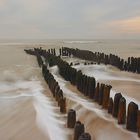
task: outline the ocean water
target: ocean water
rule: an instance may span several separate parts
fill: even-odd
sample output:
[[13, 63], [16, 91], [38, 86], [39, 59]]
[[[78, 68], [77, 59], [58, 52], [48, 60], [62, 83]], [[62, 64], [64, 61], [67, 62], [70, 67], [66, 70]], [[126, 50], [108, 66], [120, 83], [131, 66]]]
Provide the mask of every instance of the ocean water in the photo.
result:
[[[89, 50], [94, 51], [104, 52], [108, 54], [113, 53], [118, 55], [123, 58], [126, 58], [130, 56], [140, 57], [140, 40], [82, 40], [77, 40], [0, 40], [0, 113], [0, 125], [7, 121], [7, 116], [10, 116], [13, 109], [16, 109], [20, 106], [17, 104], [23, 103], [20, 109], [25, 106], [27, 100], [31, 100], [31, 104], [36, 112], [38, 117], [37, 123], [41, 123], [37, 126], [40, 128], [45, 128], [46, 132], [48, 128], [47, 126], [49, 123], [45, 122], [45, 118], [41, 120], [43, 115], [46, 115], [46, 119], [53, 116], [48, 116], [42, 111], [48, 109], [46, 106], [50, 99], [43, 96], [43, 92], [42, 77], [35, 57], [28, 55], [24, 52], [24, 49], [32, 48], [37, 47], [41, 47], [46, 49], [51, 48], [70, 47]], [[14, 130], [9, 129], [9, 131], [5, 130], [8, 129], [8, 123], [6, 128], [0, 128], [0, 136], [9, 132], [13, 137], [15, 133]], [[51, 129], [53, 129], [54, 123], [58, 120], [54, 121], [50, 122]], [[54, 140], [58, 138], [53, 136], [52, 130], [50, 131], [50, 137], [53, 137]], [[28, 125], [20, 129], [22, 131], [31, 124], [26, 124]], [[14, 113], [14, 118], [19, 113], [21, 112]], [[9, 137], [3, 137], [3, 140], [7, 140]], [[5, 118], [5, 121], [1, 122], [2, 119]], [[60, 134], [64, 133], [59, 130]], [[46, 126], [40, 126], [40, 124], [45, 125]], [[48, 110], [51, 112], [54, 110]], [[60, 115], [59, 113], [54, 115]], [[27, 121], [24, 118], [23, 121]], [[10, 121], [9, 125], [12, 125]], [[59, 127], [54, 128], [58, 129]], [[64, 121], [62, 124], [64, 125]], [[26, 115], [26, 110], [25, 113]]]
[[[37, 47], [41, 47], [46, 49], [51, 48], [58, 48], [63, 46], [66, 47], [70, 47], [89, 50], [94, 51], [104, 52], [108, 54], [111, 53], [117, 54], [119, 56], [123, 58], [126, 58], [130, 56], [140, 57], [140, 40], [0, 40], [0, 95], [5, 93], [3, 92], [5, 88], [9, 88], [5, 85], [12, 84], [14, 88], [14, 84], [23, 81], [30, 81], [34, 80], [38, 81], [40, 77], [38, 73], [39, 68], [35, 57], [28, 55], [24, 52], [24, 49], [32, 48]], [[7, 91], [10, 93], [10, 90]]]

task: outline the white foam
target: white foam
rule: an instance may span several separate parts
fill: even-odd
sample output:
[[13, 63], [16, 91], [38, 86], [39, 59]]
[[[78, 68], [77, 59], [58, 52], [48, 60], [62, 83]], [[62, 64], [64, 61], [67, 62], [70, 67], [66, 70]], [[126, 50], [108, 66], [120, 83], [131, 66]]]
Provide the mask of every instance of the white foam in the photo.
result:
[[67, 116], [64, 114], [59, 114], [59, 108], [56, 106], [51, 98], [46, 96], [42, 94], [43, 88], [40, 81], [34, 81], [36, 80], [31, 81], [21, 80], [20, 81], [14, 82], [1, 82], [0, 85], [0, 98], [1, 104], [2, 106], [2, 101], [6, 101], [8, 103], [7, 101], [10, 99], [11, 100], [17, 100], [26, 97], [32, 98], [34, 108], [35, 108], [36, 113], [36, 117], [37, 123], [42, 132], [45, 132], [43, 133], [52, 140], [57, 140], [59, 139], [64, 140], [68, 139], [66, 137], [66, 133], [64, 130], [65, 120], [61, 120], [60, 118], [65, 117]]
[[60, 75], [58, 75], [58, 72], [55, 72], [59, 69], [57, 68], [59, 67], [55, 66], [51, 68], [50, 69], [50, 70], [52, 73], [54, 77], [59, 84], [64, 93], [67, 97], [68, 98], [73, 101], [80, 104], [81, 105], [89, 110], [96, 112], [99, 116], [104, 118], [105, 119], [109, 121], [111, 119], [104, 116], [106, 116], [106, 115], [100, 106], [97, 106], [97, 104], [93, 102], [83, 98], [80, 96], [79, 96], [75, 93], [70, 90], [66, 87], [66, 83], [67, 83], [66, 81], [62, 79]]
[[[59, 120], [55, 117], [61, 117], [63, 116], [54, 113], [54, 108], [52, 108], [51, 104], [50, 106], [51, 102], [47, 97], [40, 93], [38, 93], [38, 95], [37, 93], [35, 97], [34, 95], [34, 106], [36, 110], [37, 114], [37, 122], [40, 129], [47, 135], [49, 134], [50, 139], [53, 140], [59, 140], [57, 139], [65, 140], [67, 139], [66, 136], [64, 129], [60, 128], [63, 126], [61, 125], [65, 125], [65, 122], [61, 120]], [[58, 111], [58, 108], [57, 109]]]
[[[128, 108], [128, 104], [132, 101], [136, 103], [139, 107], [140, 109], [140, 102], [137, 100], [122, 93], [123, 97], [125, 97], [126, 101], [126, 108]], [[110, 93], [110, 97], [114, 98], [115, 94], [119, 92], [116, 91], [111, 89]]]
[[[91, 111], [97, 115], [98, 117], [110, 122], [113, 122], [114, 125], [122, 131], [126, 133], [132, 134], [134, 139], [138, 140], [137, 134], [127, 131], [126, 130], [124, 125], [118, 125], [115, 118], [114, 118], [109, 114], [108, 114], [106, 110], [103, 110], [101, 106], [100, 106], [96, 103], [91, 100], [87, 100], [84, 96], [80, 95], [77, 94], [69, 89], [68, 88], [66, 85], [67, 82], [64, 80], [62, 78], [58, 73], [58, 69], [57, 66], [53, 66], [55, 67], [50, 68], [50, 70], [54, 76], [54, 77], [59, 83], [60, 87], [63, 91], [65, 96], [69, 99], [75, 102], [76, 104], [71, 108], [76, 108], [80, 105], [84, 107], [86, 109]], [[136, 100], [130, 97], [122, 95], [126, 98], [127, 103], [127, 107], [130, 101], [133, 101], [139, 105], [140, 105], [140, 103]], [[122, 138], [121, 137], [121, 135], [116, 134], [118, 133], [112, 133], [117, 136], [113, 137], [115, 136], [111, 136], [111, 138], [109, 134], [109, 138], [111, 140], [112, 138], [112, 137], [116, 139], [118, 137]], [[99, 134], [98, 134], [96, 138], [99, 139], [103, 139], [104, 135], [101, 133]], [[116, 92], [117, 91], [111, 90], [111, 97], [115, 98], [114, 97], [114, 96]], [[83, 108], [81, 108], [77, 115], [82, 115], [83, 111]], [[89, 118], [88, 116], [85, 118], [91, 119], [89, 115]], [[93, 115], [92, 118], [94, 117]]]
[[[109, 121], [111, 119], [106, 117], [107, 116], [108, 116], [102, 108], [92, 101], [90, 101], [86, 99], [85, 100], [83, 95], [83, 98], [70, 90], [66, 87], [66, 81], [64, 80], [63, 79], [58, 73], [58, 68], [59, 67], [55, 66], [51, 68], [50, 69], [50, 70], [54, 76], [54, 77], [58, 82], [65, 95], [71, 100], [76, 102], [77, 103], [78, 103], [83, 106], [89, 110], [96, 112], [99, 116], [104, 118], [105, 119]], [[132, 101], [138, 104], [140, 108], [140, 102], [135, 99], [132, 98], [127, 96], [122, 93], [122, 95], [126, 98], [127, 104], [128, 107], [128, 104]], [[114, 97], [117, 92], [118, 91], [111, 90], [111, 94], [110, 97], [113, 97], [114, 99]]]
[[136, 79], [124, 76], [119, 76], [111, 75], [108, 70], [107, 66], [100, 64], [102, 65], [86, 65], [86, 66], [82, 64], [76, 66], [72, 66], [78, 70], [82, 70], [81, 71], [88, 76], [96, 77], [94, 78], [97, 80], [119, 80], [124, 81], [139, 82], [140, 84], [140, 80], [138, 79]]
[[96, 40], [92, 41], [94, 40], [86, 40], [84, 41], [80, 40], [76, 40], [74, 41], [64, 41], [64, 43], [71, 44], [88, 44], [95, 43], [99, 43], [99, 41], [94, 41]]

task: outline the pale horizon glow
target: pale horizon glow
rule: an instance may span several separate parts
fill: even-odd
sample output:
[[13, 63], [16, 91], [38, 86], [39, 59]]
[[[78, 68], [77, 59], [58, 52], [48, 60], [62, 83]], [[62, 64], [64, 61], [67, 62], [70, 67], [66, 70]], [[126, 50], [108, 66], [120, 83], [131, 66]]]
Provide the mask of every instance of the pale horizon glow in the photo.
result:
[[99, 0], [101, 1], [93, 0], [27, 0], [0, 0], [0, 39], [60, 39], [67, 39], [71, 38], [76, 39], [76, 38], [89, 39], [140, 39], [140, 0], [125, 0], [124, 1], [118, 0], [119, 1], [113, 0]]

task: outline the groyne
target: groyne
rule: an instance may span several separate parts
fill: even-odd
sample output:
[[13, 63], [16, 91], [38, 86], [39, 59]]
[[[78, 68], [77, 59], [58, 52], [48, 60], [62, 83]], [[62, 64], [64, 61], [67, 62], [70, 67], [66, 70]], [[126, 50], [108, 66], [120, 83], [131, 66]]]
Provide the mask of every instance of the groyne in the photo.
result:
[[140, 57], [137, 58], [132, 56], [133, 57], [128, 57], [127, 60], [124, 59], [114, 54], [107, 54], [99, 52], [93, 52], [88, 50], [84, 50], [76, 49], [72, 48], [62, 47], [59, 52], [60, 52], [59, 56], [69, 56], [69, 57], [73, 56], [81, 59], [93, 61], [99, 64], [102, 63], [106, 65], [109, 64], [116, 67], [121, 70], [131, 72], [140, 74]]
[[[115, 118], [117, 118], [118, 122], [119, 125], [126, 124], [126, 129], [133, 132], [138, 132], [138, 136], [140, 136], [139, 125], [140, 127], [140, 121], [138, 105], [134, 102], [130, 102], [127, 110], [126, 108], [126, 100], [121, 93], [116, 93], [113, 100], [110, 96], [110, 91], [112, 87], [111, 85], [107, 85], [102, 83], [97, 83], [94, 77], [90, 77], [86, 75], [84, 75], [81, 71], [77, 71], [76, 69], [71, 67], [68, 63], [60, 58], [60, 56], [56, 56], [55, 49], [52, 49], [52, 51], [48, 51], [44, 50], [41, 48], [36, 48], [33, 50], [27, 50], [29, 51], [24, 50], [29, 54], [37, 56], [38, 64], [42, 67], [42, 71], [44, 78], [47, 82], [52, 92], [54, 97], [56, 97], [56, 101], [57, 99], [57, 95], [59, 96], [58, 103], [59, 105], [59, 100], [62, 99], [64, 100], [63, 96], [62, 98], [63, 92], [58, 88], [60, 84], [56, 82], [53, 76], [49, 71], [47, 68], [47, 65], [52, 66], [57, 65], [59, 69], [59, 73], [65, 80], [70, 81], [71, 84], [77, 87], [77, 88], [82, 94], [88, 98], [89, 98], [96, 102], [109, 112]], [[63, 49], [65, 50], [60, 50], [60, 55], [63, 55], [70, 56], [72, 53], [67, 50]], [[110, 61], [112, 65], [116, 62], [114, 61], [113, 57]], [[44, 58], [45, 64], [44, 66], [43, 62], [42, 57]], [[85, 60], [89, 60], [89, 55], [87, 55], [87, 59]], [[120, 62], [119, 59], [115, 59], [117, 60], [115, 61]], [[79, 121], [77, 125], [81, 125]], [[118, 64], [114, 64], [118, 67], [119, 65]], [[81, 56], [81, 52], [80, 51], [79, 56]], [[75, 51], [76, 54], [79, 51]], [[100, 59], [100, 65], [102, 59]], [[64, 104], [62, 108], [66, 108], [64, 106]], [[89, 53], [88, 51], [85, 53]], [[55, 91], [59, 91], [60, 92], [57, 92]], [[127, 113], [126, 114], [126, 109], [127, 111]], [[138, 73], [138, 68], [137, 71]]]

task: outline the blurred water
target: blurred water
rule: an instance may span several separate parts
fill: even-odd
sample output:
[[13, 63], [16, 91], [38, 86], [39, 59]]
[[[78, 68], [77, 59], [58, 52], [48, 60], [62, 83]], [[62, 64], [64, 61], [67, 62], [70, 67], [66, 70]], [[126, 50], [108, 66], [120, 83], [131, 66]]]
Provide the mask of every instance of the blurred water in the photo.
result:
[[[40, 91], [39, 95], [37, 94], [36, 93], [41, 85], [40, 81], [41, 75], [39, 72], [40, 71], [35, 57], [33, 56], [27, 55], [24, 51], [24, 49], [38, 47], [42, 47], [46, 49], [51, 48], [58, 48], [63, 46], [66, 47], [70, 47], [89, 50], [103, 52], [108, 53], [106, 54], [112, 53], [117, 54], [122, 57], [126, 59], [129, 55], [130, 56], [140, 57], [140, 41], [138, 40], [0, 40], [0, 106], [1, 114], [0, 118], [2, 119], [11, 114], [12, 109], [10, 104], [12, 98], [12, 104], [17, 102], [16, 108], [18, 108], [18, 104], [23, 102], [24, 104], [21, 106], [24, 107], [27, 100], [32, 99], [32, 96], [36, 96], [34, 97], [38, 99], [38, 104], [34, 104], [37, 111], [40, 124], [48, 125], [47, 124], [46, 118], [45, 116], [44, 121], [41, 122], [42, 115], [47, 115], [47, 113], [43, 114], [44, 110], [47, 110], [47, 108], [43, 109], [41, 105], [44, 105], [44, 102], [42, 102], [42, 98], [40, 101], [38, 97], [44, 97], [41, 92], [41, 90], [38, 91]], [[6, 115], [3, 115], [4, 111], [7, 112]], [[30, 126], [29, 121], [26, 127]], [[10, 110], [9, 113], [5, 109]], [[23, 117], [23, 122], [26, 121]], [[23, 129], [24, 131], [24, 126], [21, 130]], [[61, 135], [61, 131], [59, 129], [60, 133]], [[12, 132], [10, 128], [11, 134]], [[23, 97], [23, 99], [20, 98]], [[51, 126], [53, 126], [52, 123]], [[53, 129], [53, 127], [50, 128]], [[5, 108], [4, 110], [2, 109]]]

